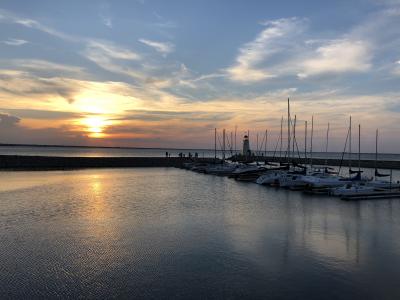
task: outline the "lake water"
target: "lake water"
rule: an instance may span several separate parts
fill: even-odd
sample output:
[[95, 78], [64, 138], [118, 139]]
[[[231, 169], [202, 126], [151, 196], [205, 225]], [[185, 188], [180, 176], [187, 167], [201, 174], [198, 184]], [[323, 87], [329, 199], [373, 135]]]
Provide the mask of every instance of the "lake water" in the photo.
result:
[[400, 200], [346, 202], [336, 199], [265, 187], [224, 178], [171, 168], [140, 168], [40, 172], [0, 172], [0, 298], [63, 298], [210, 299], [400, 299]]

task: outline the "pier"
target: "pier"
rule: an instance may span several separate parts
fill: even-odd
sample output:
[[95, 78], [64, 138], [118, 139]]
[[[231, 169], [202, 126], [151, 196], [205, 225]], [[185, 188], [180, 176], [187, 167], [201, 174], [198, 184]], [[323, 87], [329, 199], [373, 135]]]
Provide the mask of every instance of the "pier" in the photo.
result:
[[214, 158], [184, 158], [178, 157], [67, 157], [45, 156], [33, 156], [11, 155], [0, 155], [0, 170], [66, 170], [88, 168], [122, 168], [145, 167], [182, 167], [184, 163], [192, 162], [205, 163], [210, 163], [215, 162]]
[[[359, 163], [361, 168], [375, 168], [376, 165], [380, 169], [400, 169], [400, 161], [389, 161], [379, 160], [376, 164], [375, 160], [359, 160], [353, 159], [352, 162], [353, 167], [358, 167]], [[285, 158], [274, 157], [264, 156], [251, 156], [246, 158], [242, 156], [234, 156], [229, 159], [233, 161], [244, 162], [264, 161], [271, 162], [286, 162]], [[339, 166], [346, 167], [350, 164], [348, 159], [337, 159], [313, 158], [312, 161], [313, 165], [320, 166], [326, 165], [329, 166]], [[299, 164], [310, 164], [310, 158], [300, 158], [291, 158], [290, 161]]]

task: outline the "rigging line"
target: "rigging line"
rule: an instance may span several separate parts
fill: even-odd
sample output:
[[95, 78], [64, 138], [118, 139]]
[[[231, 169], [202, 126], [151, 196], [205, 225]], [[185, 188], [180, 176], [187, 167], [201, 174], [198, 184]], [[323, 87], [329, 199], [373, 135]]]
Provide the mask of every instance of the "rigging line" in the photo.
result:
[[342, 154], [340, 163], [338, 172], [340, 175], [340, 173], [343, 163], [344, 156], [346, 152], [347, 144], [349, 137], [350, 129], [349, 127], [347, 134], [344, 147]]
[[277, 140], [273, 154], [273, 158], [275, 158], [275, 154], [276, 154], [279, 143], [281, 141], [281, 137], [279, 136]]

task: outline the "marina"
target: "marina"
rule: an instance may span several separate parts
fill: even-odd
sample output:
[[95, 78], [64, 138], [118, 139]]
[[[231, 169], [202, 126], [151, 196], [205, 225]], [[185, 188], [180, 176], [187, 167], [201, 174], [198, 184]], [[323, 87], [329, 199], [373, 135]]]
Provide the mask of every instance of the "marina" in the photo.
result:
[[286, 0], [278, 1], [212, 0], [194, 1], [136, 0], [132, 1], [82, 0], [1, 0], [0, 7], [0, 299], [40, 299], [273, 300], [395, 300], [400, 299], [400, 74], [400, 0], [346, 1]]

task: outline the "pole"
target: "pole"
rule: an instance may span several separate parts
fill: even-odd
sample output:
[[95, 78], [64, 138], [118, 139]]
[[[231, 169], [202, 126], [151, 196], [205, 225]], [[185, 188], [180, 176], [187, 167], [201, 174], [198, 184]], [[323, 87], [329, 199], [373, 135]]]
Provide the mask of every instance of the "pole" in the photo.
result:
[[223, 129], [222, 132], [222, 143], [221, 147], [222, 157], [224, 161], [225, 159], [225, 137], [226, 139], [225, 133], [225, 129]]
[[267, 157], [267, 149], [268, 135], [268, 130], [266, 130], [265, 133], [265, 157]]
[[304, 152], [305, 162], [306, 164], [307, 156], [307, 121], [305, 121], [305, 135], [304, 148]]
[[349, 174], [351, 170], [351, 162], [352, 156], [351, 158], [352, 152], [352, 142], [351, 138], [352, 138], [351, 134], [352, 128], [352, 120], [350, 115], [350, 119], [349, 136]]
[[257, 147], [255, 148], [257, 149], [256, 152], [256, 157], [258, 155], [259, 149], [259, 143], [258, 139], [259, 135], [257, 131], [256, 138], [256, 143]]
[[233, 144], [233, 132], [231, 131], [230, 146], [230, 150], [232, 156]]
[[235, 141], [234, 145], [235, 149], [235, 156], [237, 153], [237, 142], [236, 144], [237, 140], [237, 125], [235, 125]]
[[310, 149], [310, 168], [312, 168], [313, 150], [313, 142], [314, 126], [314, 117], [312, 116], [311, 130], [311, 134]]
[[361, 173], [361, 146], [360, 139], [361, 127], [359, 123], [358, 128], [358, 165], [359, 173]]
[[293, 131], [292, 146], [293, 146], [292, 151], [293, 157], [295, 157], [295, 150], [296, 134], [296, 129], [297, 115], [295, 115], [293, 126]]
[[327, 155], [328, 151], [329, 139], [329, 135], [330, 123], [328, 122], [327, 130], [326, 135], [326, 145], [325, 154], [326, 152], [325, 156], [326, 154], [325, 164], [327, 167]]
[[378, 152], [378, 129], [376, 129], [376, 140], [375, 151], [376, 149], [375, 154], [375, 177], [376, 179], [377, 168]]
[[289, 97], [288, 100], [288, 145], [287, 150], [288, 164], [290, 161], [290, 106]]
[[215, 128], [214, 143], [214, 157], [216, 161], [217, 155], [217, 129]]
[[282, 156], [282, 152], [283, 142], [282, 137], [283, 139], [283, 115], [281, 118], [280, 134], [280, 160], [281, 162]]

